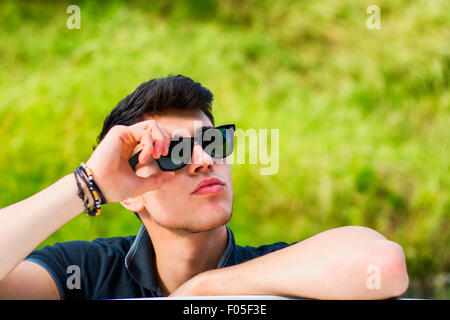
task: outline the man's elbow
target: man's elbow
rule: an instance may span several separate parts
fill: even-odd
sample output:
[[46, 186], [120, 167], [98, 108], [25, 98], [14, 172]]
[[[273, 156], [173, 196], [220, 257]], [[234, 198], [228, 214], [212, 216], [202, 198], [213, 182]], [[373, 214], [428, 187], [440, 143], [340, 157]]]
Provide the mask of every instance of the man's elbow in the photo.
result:
[[405, 293], [409, 285], [409, 279], [407, 271], [406, 260], [404, 252], [401, 246], [394, 242], [386, 240], [379, 244], [378, 253], [377, 255], [380, 260], [381, 270], [381, 291], [383, 292], [384, 298], [391, 298], [400, 296]]

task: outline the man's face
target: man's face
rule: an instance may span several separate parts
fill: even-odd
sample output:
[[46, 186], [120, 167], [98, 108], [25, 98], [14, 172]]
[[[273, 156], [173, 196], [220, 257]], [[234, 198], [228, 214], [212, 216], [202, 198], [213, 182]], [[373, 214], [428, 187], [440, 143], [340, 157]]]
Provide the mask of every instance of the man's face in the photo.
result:
[[[231, 171], [230, 165], [226, 159], [214, 159], [203, 150], [199, 144], [195, 143], [192, 154], [191, 162], [181, 169], [175, 171], [175, 176], [158, 189], [146, 192], [135, 199], [142, 205], [142, 209], [139, 213], [140, 216], [150, 215], [151, 219], [164, 228], [182, 230], [192, 232], [199, 232], [208, 230], [218, 227], [227, 223], [231, 217], [232, 212], [233, 194]], [[194, 129], [198, 129], [200, 122], [202, 127], [213, 127], [212, 123], [202, 111], [185, 114], [171, 113], [149, 117], [144, 120], [154, 119], [160, 126], [176, 132], [182, 129], [187, 130], [191, 137], [195, 135]], [[160, 170], [155, 160], [151, 158], [144, 164], [137, 164], [136, 169], [136, 175], [143, 177], [147, 177]], [[216, 178], [221, 182], [197, 191], [200, 183], [209, 178]]]

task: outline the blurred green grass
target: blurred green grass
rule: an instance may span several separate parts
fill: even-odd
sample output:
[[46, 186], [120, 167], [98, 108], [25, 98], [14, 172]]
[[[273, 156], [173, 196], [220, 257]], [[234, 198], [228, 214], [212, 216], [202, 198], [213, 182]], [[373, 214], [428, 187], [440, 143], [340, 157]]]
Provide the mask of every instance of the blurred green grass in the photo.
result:
[[[450, 162], [450, 5], [448, 1], [376, 1], [381, 9], [381, 30], [368, 30], [366, 9], [372, 1], [214, 1], [199, 1], [127, 2], [77, 2], [81, 9], [81, 30], [69, 30], [66, 26], [68, 2], [33, 1], [20, 3], [5, 1], [0, 4], [0, 140], [2, 147], [0, 161], [0, 208], [33, 195], [75, 169], [81, 161], [87, 160], [106, 116], [119, 100], [148, 79], [180, 73], [199, 81], [215, 93], [214, 110], [217, 123], [235, 122], [238, 128], [280, 128], [280, 170], [275, 176], [261, 176], [259, 165], [232, 165], [235, 195], [233, 217], [230, 224], [240, 245], [257, 245], [277, 241], [296, 242], [325, 230], [345, 225], [363, 225], [375, 229], [405, 248], [412, 289], [407, 295], [450, 299], [449, 285], [428, 291], [433, 275], [450, 274]], [[107, 204], [101, 217], [93, 219], [82, 214], [52, 235], [41, 246], [59, 241], [136, 234], [140, 221], [118, 204]]]

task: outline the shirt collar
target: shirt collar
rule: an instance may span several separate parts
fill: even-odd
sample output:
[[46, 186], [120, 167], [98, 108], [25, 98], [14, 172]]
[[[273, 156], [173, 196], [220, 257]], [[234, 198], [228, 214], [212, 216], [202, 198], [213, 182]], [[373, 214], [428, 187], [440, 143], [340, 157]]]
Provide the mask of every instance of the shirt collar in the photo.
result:
[[[143, 224], [142, 224], [135, 239], [132, 244], [125, 258], [125, 266], [128, 272], [135, 281], [145, 288], [155, 292], [161, 291], [157, 284], [153, 263], [154, 251], [152, 243], [146, 228]], [[221, 268], [229, 265], [231, 260], [230, 257], [231, 257], [235, 247], [235, 243], [233, 234], [230, 228], [226, 226], [228, 233], [228, 239], [226, 248], [218, 263], [217, 268]]]

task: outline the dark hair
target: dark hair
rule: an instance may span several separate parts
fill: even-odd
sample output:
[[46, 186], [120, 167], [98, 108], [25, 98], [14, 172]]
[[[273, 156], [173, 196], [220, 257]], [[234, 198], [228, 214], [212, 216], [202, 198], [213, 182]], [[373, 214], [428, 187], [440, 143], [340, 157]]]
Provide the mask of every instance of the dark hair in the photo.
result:
[[145, 116], [152, 115], [171, 109], [183, 111], [190, 111], [201, 110], [211, 121], [214, 124], [213, 116], [211, 112], [212, 106], [213, 94], [199, 83], [194, 81], [188, 77], [180, 75], [169, 75], [168, 77], [162, 78], [156, 78], [143, 83], [136, 88], [134, 92], [130, 94], [120, 101], [106, 118], [103, 125], [103, 128], [97, 139], [98, 145], [111, 128], [116, 125], [124, 125], [128, 126], [144, 120]]

